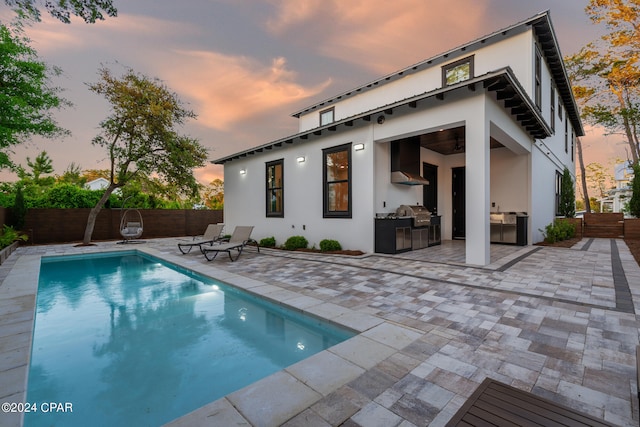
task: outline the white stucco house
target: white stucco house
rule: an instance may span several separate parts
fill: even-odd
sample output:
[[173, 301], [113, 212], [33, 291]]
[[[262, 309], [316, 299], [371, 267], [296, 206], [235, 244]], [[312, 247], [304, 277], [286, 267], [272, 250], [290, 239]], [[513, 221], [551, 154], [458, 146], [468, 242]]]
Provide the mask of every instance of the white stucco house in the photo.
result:
[[607, 196], [600, 200], [601, 212], [613, 212], [617, 213], [622, 212], [625, 205], [631, 198], [633, 194], [631, 184], [634, 176], [634, 172], [629, 161], [626, 161], [621, 163], [617, 163], [614, 167], [614, 177], [615, 185], [613, 189], [607, 191]]
[[212, 161], [224, 166], [225, 222], [229, 231], [236, 225], [254, 225], [254, 238], [274, 236], [279, 244], [292, 235], [303, 235], [316, 247], [321, 239], [337, 239], [344, 248], [375, 252], [378, 217], [393, 214], [400, 205], [421, 205], [440, 218], [441, 239], [465, 239], [466, 263], [478, 265], [489, 264], [495, 212], [520, 212], [527, 215], [525, 245], [543, 240], [540, 230], [555, 218], [563, 168], [575, 172], [574, 157], [575, 138], [584, 132], [548, 11], [478, 39], [312, 105], [292, 114], [299, 122], [299, 133]]

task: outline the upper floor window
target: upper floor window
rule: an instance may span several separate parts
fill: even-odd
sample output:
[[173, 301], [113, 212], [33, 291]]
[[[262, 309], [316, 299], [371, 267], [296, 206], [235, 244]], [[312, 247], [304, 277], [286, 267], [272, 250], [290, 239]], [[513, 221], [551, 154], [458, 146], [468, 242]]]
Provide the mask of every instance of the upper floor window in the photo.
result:
[[352, 218], [351, 159], [351, 143], [323, 150], [323, 217], [328, 218]]
[[568, 153], [568, 149], [569, 133], [569, 125], [568, 127], [569, 120], [566, 120], [565, 123], [565, 133], [564, 144], [565, 152]]
[[542, 59], [541, 54], [538, 48], [536, 46], [535, 51], [535, 89], [534, 98], [535, 104], [539, 110], [541, 109], [542, 99]]
[[442, 74], [443, 86], [452, 85], [459, 82], [471, 79], [474, 73], [473, 61], [474, 57], [470, 56], [461, 60], [448, 64], [442, 67]]
[[283, 170], [283, 159], [278, 160], [266, 163], [266, 217], [284, 217]]
[[550, 89], [550, 125], [553, 132], [555, 132], [555, 103], [556, 105], [555, 98], [555, 88], [552, 82]]
[[320, 126], [323, 126], [331, 123], [335, 121], [335, 119], [334, 115], [335, 111], [333, 107], [332, 108], [321, 111], [320, 112]]
[[561, 97], [559, 95], [558, 98], [558, 116], [561, 122], [563, 119], [563, 110], [561, 101]]

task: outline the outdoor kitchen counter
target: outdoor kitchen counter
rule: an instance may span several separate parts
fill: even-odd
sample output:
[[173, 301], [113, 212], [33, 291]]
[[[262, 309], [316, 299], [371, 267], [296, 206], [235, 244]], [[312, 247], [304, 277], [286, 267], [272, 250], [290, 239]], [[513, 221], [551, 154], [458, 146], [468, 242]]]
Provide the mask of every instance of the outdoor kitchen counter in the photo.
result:
[[431, 224], [419, 227], [413, 226], [413, 217], [387, 217], [383, 218], [377, 217], [375, 220], [375, 253], [395, 254], [435, 245], [440, 244], [440, 216], [431, 216]]

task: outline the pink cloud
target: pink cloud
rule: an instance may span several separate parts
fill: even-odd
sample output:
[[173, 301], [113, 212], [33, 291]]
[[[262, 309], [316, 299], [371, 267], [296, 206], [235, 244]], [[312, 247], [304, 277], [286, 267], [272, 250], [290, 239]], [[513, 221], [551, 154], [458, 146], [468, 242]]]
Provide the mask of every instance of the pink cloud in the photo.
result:
[[[473, 13], [451, 13], [451, 2], [447, 0], [432, 0], [426, 8], [424, 0], [406, 0], [397, 2], [362, 0], [345, 2], [338, 0], [323, 1], [317, 0], [294, 0], [277, 3], [277, 15], [266, 22], [267, 30], [275, 35], [288, 38], [295, 34], [297, 42], [309, 46], [325, 56], [360, 65], [376, 73], [386, 73], [436, 54], [442, 50], [442, 40], [448, 40], [444, 48], [451, 48], [483, 35], [480, 29], [486, 21], [486, 2], [474, 0], [460, 0], [456, 2], [456, 9], [473, 11]], [[425, 46], [431, 46], [431, 51], [425, 51]], [[428, 40], [435, 40], [431, 45]]]
[[[192, 36], [198, 32], [197, 27], [183, 23], [130, 14], [120, 14], [117, 18], [107, 19], [90, 25], [84, 24], [80, 18], [72, 17], [72, 24], [64, 24], [47, 14], [43, 14], [42, 21], [26, 28], [27, 33], [34, 42], [34, 46], [40, 54], [44, 55], [61, 51], [108, 48], [117, 51], [123, 51], [122, 46], [130, 47], [148, 42], [153, 43], [162, 43], [162, 40], [179, 34], [184, 37]], [[127, 45], [119, 44], [119, 42], [127, 43]]]
[[306, 87], [296, 82], [296, 73], [286, 68], [286, 60], [282, 57], [273, 59], [270, 64], [264, 64], [254, 59], [243, 56], [234, 56], [208, 51], [180, 51], [179, 55], [180, 67], [173, 67], [162, 70], [163, 76], [171, 87], [191, 99], [199, 116], [198, 123], [208, 127], [220, 130], [229, 130], [232, 125], [253, 116], [273, 112], [273, 108], [279, 108], [320, 93], [330, 84], [332, 80], [327, 80], [313, 87]]

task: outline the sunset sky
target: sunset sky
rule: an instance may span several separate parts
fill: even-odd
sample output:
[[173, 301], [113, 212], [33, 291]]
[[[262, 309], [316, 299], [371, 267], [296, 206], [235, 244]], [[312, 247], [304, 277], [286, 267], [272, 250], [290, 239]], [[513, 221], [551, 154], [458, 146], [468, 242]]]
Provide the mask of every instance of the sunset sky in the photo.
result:
[[[45, 149], [52, 159], [56, 174], [62, 174], [72, 161], [83, 169], [107, 169], [106, 152], [90, 143], [98, 131], [98, 123], [108, 115], [108, 106], [104, 99], [89, 91], [86, 84], [97, 80], [97, 71], [101, 63], [119, 74], [127, 67], [164, 81], [199, 117], [184, 127], [183, 132], [200, 140], [209, 150], [211, 160], [298, 132], [297, 122], [290, 114], [306, 106], [530, 17], [549, 8], [563, 55], [574, 53], [582, 46], [598, 37], [602, 29], [591, 24], [584, 12], [587, 0], [399, 0], [395, 1], [371, 0], [190, 0], [183, 2], [172, 0], [114, 0], [119, 16], [91, 25], [76, 19], [68, 26], [43, 13], [43, 21], [26, 29], [33, 46], [47, 63], [60, 67], [64, 73], [53, 82], [65, 90], [62, 95], [75, 105], [56, 114], [59, 124], [73, 133], [64, 140], [35, 140], [15, 149], [14, 161], [26, 166], [26, 157], [34, 158]], [[606, 166], [614, 157], [627, 158], [619, 136], [603, 137], [601, 131], [587, 127], [584, 142], [586, 163], [598, 162]], [[209, 165], [195, 172], [198, 178], [204, 184], [222, 176], [222, 166]], [[0, 20], [6, 23], [14, 17], [3, 1], [0, 5]], [[0, 180], [11, 181], [17, 177], [2, 170]]]

